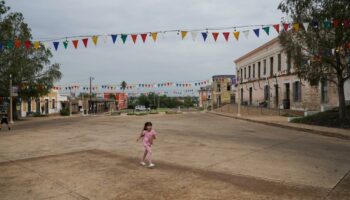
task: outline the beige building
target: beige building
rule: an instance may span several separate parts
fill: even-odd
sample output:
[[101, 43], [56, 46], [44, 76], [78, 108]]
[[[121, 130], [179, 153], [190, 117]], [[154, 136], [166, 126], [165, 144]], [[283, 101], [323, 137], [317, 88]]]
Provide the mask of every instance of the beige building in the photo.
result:
[[237, 93], [242, 104], [244, 105], [259, 106], [263, 106], [271, 108], [280, 108], [309, 111], [317, 111], [327, 109], [338, 105], [337, 86], [330, 82], [323, 81], [317, 86], [311, 86], [307, 81], [299, 79], [294, 72], [293, 63], [287, 61], [287, 57], [277, 37], [261, 46], [237, 59], [235, 61], [237, 72]]
[[212, 77], [211, 97], [211, 100], [212, 108], [217, 107], [219, 107], [225, 104], [235, 103], [235, 88], [236, 76], [234, 75], [217, 75]]

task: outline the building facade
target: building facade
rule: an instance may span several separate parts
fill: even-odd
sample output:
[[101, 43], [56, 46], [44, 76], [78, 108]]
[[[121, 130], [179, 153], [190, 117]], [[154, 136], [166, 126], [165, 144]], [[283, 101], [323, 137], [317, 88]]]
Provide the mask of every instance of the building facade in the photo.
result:
[[301, 79], [295, 74], [292, 61], [288, 61], [286, 54], [277, 37], [261, 46], [237, 59], [234, 61], [236, 66], [237, 74], [237, 94], [242, 105], [261, 106], [272, 108], [281, 108], [308, 111], [316, 111], [325, 110], [333, 107], [338, 106], [338, 102], [337, 89], [336, 85], [328, 81], [321, 81], [318, 86], [312, 86], [306, 81]]
[[236, 76], [234, 75], [217, 75], [212, 77], [211, 94], [211, 104], [212, 108], [217, 107], [219, 107], [225, 104], [235, 103], [235, 98], [236, 86], [235, 88], [236, 82]]
[[208, 86], [200, 87], [199, 93], [199, 97], [198, 106], [201, 108], [207, 109], [211, 104], [211, 87], [209, 84]]

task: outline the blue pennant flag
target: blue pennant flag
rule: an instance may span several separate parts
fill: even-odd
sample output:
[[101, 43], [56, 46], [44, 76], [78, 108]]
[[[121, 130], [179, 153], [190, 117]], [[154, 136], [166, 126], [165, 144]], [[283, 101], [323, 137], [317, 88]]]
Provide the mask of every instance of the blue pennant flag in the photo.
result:
[[208, 34], [207, 32], [202, 32], [202, 34], [204, 41], [206, 41]]
[[115, 34], [113, 35], [111, 35], [113, 43], [115, 43], [117, 38], [117, 35]]
[[253, 29], [254, 32], [257, 37], [259, 37], [259, 30], [261, 29]]
[[0, 43], [0, 51], [3, 49], [3, 45], [4, 44]]
[[57, 51], [59, 44], [59, 42], [53, 42], [54, 47], [56, 51]]

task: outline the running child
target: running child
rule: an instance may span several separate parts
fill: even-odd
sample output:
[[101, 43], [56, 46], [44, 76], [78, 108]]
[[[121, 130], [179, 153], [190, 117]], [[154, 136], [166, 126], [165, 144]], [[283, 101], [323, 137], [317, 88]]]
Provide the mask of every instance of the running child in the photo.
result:
[[151, 147], [153, 143], [153, 139], [154, 141], [156, 138], [156, 133], [152, 128], [152, 123], [150, 122], [146, 122], [144, 125], [144, 127], [140, 135], [137, 140], [138, 141], [141, 139], [143, 139], [143, 145], [145, 149], [144, 152], [143, 156], [142, 156], [140, 164], [143, 166], [147, 165], [146, 164], [145, 161], [147, 161], [149, 165], [147, 166], [151, 168], [155, 166], [152, 162], [152, 151]]

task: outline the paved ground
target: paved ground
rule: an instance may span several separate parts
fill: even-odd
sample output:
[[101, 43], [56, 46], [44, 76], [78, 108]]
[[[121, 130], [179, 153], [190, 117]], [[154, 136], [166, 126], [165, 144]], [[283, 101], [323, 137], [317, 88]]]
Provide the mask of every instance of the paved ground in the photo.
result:
[[[19, 122], [11, 132], [0, 131], [0, 199], [168, 199], [338, 199], [350, 199], [350, 141], [322, 136], [258, 124], [215, 115], [199, 113], [187, 113], [178, 115], [116, 116], [79, 117], [39, 121], [36, 119], [32, 121]], [[138, 165], [138, 160], [143, 148], [135, 140], [145, 120], [151, 120], [159, 134], [153, 149], [156, 168], [148, 169]]]

